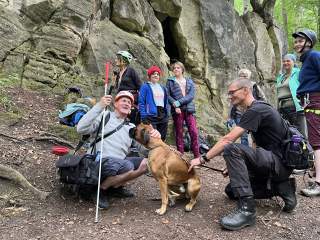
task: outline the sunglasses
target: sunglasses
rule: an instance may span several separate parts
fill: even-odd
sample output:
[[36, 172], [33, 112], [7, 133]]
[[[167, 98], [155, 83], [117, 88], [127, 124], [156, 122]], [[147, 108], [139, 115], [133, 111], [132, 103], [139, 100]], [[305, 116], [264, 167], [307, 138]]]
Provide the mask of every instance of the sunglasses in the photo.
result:
[[238, 91], [244, 88], [245, 87], [240, 87], [240, 88], [233, 90], [228, 91], [227, 95], [228, 93], [228, 96], [232, 96], [233, 95]]

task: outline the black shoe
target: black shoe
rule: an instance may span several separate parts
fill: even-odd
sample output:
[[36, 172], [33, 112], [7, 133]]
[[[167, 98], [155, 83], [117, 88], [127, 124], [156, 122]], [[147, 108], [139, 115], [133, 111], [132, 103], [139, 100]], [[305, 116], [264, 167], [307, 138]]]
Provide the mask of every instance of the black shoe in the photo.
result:
[[297, 204], [296, 193], [296, 183], [295, 178], [290, 178], [286, 181], [284, 181], [279, 183], [275, 183], [274, 187], [276, 196], [280, 196], [283, 200], [285, 204], [282, 210], [285, 212], [292, 212], [295, 208]]
[[135, 194], [129, 190], [124, 188], [125, 187], [121, 187], [115, 188], [112, 187], [108, 189], [108, 194], [113, 197], [120, 198], [131, 198], [135, 196]]
[[[110, 205], [105, 195], [100, 191], [99, 198], [99, 205], [98, 205], [100, 209], [107, 209], [111, 206]], [[91, 194], [91, 199], [92, 199], [94, 203], [96, 203], [97, 197], [97, 193], [95, 192]]]
[[220, 220], [220, 223], [223, 228], [230, 230], [239, 230], [247, 226], [250, 226], [255, 224], [256, 217], [255, 204], [253, 197], [244, 197], [240, 199], [238, 203], [238, 207], [235, 211], [224, 217]]

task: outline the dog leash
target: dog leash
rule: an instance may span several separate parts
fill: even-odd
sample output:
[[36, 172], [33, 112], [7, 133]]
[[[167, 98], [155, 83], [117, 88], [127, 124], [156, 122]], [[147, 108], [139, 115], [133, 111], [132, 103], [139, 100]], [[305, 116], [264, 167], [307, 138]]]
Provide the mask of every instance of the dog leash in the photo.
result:
[[224, 170], [216, 168], [211, 167], [204, 165], [202, 165], [202, 164], [198, 166], [202, 167], [213, 170], [214, 171], [222, 173], [224, 172]]

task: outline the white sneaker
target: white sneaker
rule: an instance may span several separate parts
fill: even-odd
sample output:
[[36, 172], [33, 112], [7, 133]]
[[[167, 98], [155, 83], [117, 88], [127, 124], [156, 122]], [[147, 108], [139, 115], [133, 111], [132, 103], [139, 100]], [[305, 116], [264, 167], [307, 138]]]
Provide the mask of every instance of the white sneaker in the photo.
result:
[[309, 184], [308, 188], [303, 189], [302, 188], [301, 193], [304, 195], [309, 197], [320, 196], [320, 185], [318, 183], [314, 182]]

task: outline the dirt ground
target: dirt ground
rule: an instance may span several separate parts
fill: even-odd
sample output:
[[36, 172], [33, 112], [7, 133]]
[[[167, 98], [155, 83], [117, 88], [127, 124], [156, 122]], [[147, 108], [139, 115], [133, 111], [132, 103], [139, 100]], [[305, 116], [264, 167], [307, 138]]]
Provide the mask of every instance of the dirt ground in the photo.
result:
[[[158, 184], [152, 177], [143, 176], [127, 186], [136, 193], [136, 197], [129, 199], [122, 199], [110, 198], [111, 208], [100, 212], [100, 223], [94, 223], [95, 207], [93, 203], [61, 194], [55, 168], [56, 157], [49, 152], [54, 143], [46, 141], [39, 141], [31, 140], [49, 131], [49, 125], [57, 124], [57, 107], [60, 100], [58, 96], [49, 96], [29, 91], [8, 88], [7, 92], [14, 102], [15, 106], [23, 110], [23, 116], [20, 120], [9, 123], [0, 123], [0, 163], [7, 165], [21, 172], [33, 185], [42, 190], [51, 192], [47, 200], [39, 201], [32, 194], [5, 180], [0, 180], [0, 239], [120, 239], [124, 240], [129, 239], [239, 239], [320, 239], [320, 198], [308, 198], [298, 195], [299, 204], [293, 214], [280, 213], [282, 203], [280, 199], [264, 200], [257, 201], [258, 216], [256, 225], [236, 232], [222, 230], [219, 225], [219, 219], [235, 207], [235, 203], [227, 199], [223, 192], [224, 188], [228, 181], [218, 173], [205, 169], [198, 170], [201, 177], [202, 187], [197, 204], [192, 212], [188, 213], [184, 211], [185, 201], [179, 202], [163, 216], [156, 215], [155, 211], [160, 205]], [[216, 158], [212, 165], [223, 168], [224, 164], [222, 158]], [[298, 183], [298, 189], [304, 187], [303, 176], [296, 176]], [[0, 106], [0, 112], [5, 110]], [[16, 139], [26, 139], [21, 141]]]

